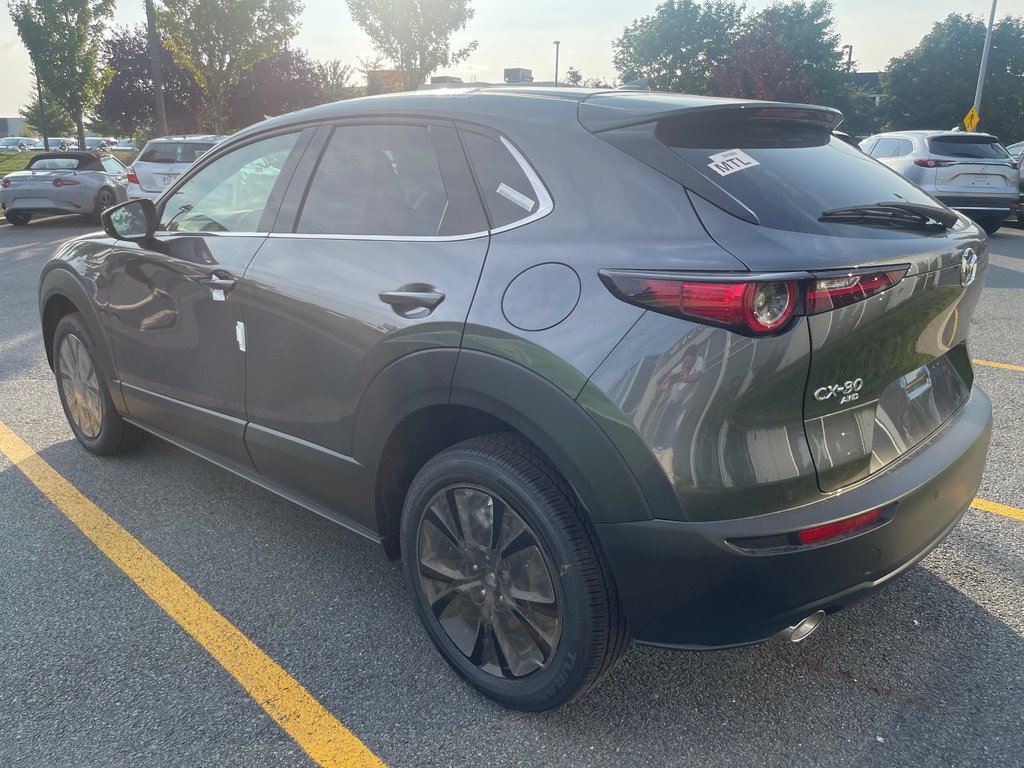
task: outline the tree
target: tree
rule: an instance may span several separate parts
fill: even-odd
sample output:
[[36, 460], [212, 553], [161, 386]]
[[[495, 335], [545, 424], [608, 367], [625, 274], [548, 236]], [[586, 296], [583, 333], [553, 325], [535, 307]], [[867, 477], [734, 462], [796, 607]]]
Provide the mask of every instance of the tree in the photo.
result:
[[[68, 109], [64, 106], [51, 94], [44, 89], [43, 96], [45, 108], [45, 117], [46, 125], [49, 136], [67, 136], [75, 132], [75, 120]], [[25, 119], [25, 124], [33, 136], [42, 136], [41, 128], [39, 124], [39, 110], [38, 97], [33, 93], [30, 102], [19, 110], [20, 116]]]
[[95, 105], [111, 72], [99, 66], [100, 48], [107, 21], [113, 14], [114, 0], [16, 0], [10, 6], [11, 17], [23, 42], [28, 50], [34, 67], [45, 89], [70, 111], [76, 122], [79, 145], [84, 146], [84, 117]]
[[580, 71], [573, 66], [569, 66], [564, 77], [564, 83], [566, 86], [577, 87], [581, 87], [583, 84], [583, 77]]
[[732, 51], [712, 72], [713, 90], [717, 95], [781, 101], [835, 103], [851, 86], [842, 59], [830, 1], [825, 0], [777, 2], [745, 19]]
[[[145, 25], [113, 28], [111, 36], [103, 42], [103, 59], [114, 74], [103, 90], [95, 112], [96, 121], [115, 128], [114, 132], [129, 136], [152, 133], [156, 129], [154, 88]], [[197, 131], [206, 108], [206, 98], [191, 72], [175, 63], [171, 51], [161, 47], [161, 60], [168, 128], [171, 133], [188, 133]]]
[[657, 88], [697, 94], [710, 93], [712, 70], [728, 58], [740, 27], [744, 6], [729, 0], [707, 0], [701, 4], [693, 0], [665, 0], [656, 9], [654, 14], [634, 21], [613, 44], [613, 62], [622, 83], [653, 76]]
[[229, 91], [226, 103], [228, 120], [232, 126], [246, 126], [277, 115], [316, 105], [323, 102], [319, 68], [304, 51], [287, 48], [262, 60], [241, 76], [238, 83]]
[[450, 67], [466, 59], [478, 47], [475, 40], [458, 50], [451, 50], [450, 39], [455, 32], [464, 29], [475, 13], [467, 0], [346, 0], [353, 19], [369, 37], [376, 50], [400, 71], [404, 90], [415, 90], [433, 72], [442, 67]]
[[340, 60], [335, 59], [322, 62], [318, 64], [322, 101], [328, 103], [353, 98], [359, 94], [360, 89], [351, 85], [350, 82], [355, 72], [355, 68], [351, 65], [342, 64]]
[[157, 11], [158, 22], [166, 38], [166, 45], [172, 52], [177, 63], [190, 71], [207, 97], [214, 131], [221, 134], [225, 127], [225, 109], [228, 90], [237, 84], [244, 73], [261, 61], [284, 48], [297, 31], [296, 17], [303, 10], [299, 0], [163, 0]]
[[[884, 95], [882, 106], [891, 129], [949, 129], [959, 124], [972, 105], [985, 35], [985, 23], [981, 18], [954, 12], [935, 25], [914, 49], [890, 61], [882, 77]], [[977, 130], [992, 133], [1010, 143], [1024, 135], [1024, 18], [1007, 16], [995, 24], [987, 77], [980, 110], [981, 121]]]

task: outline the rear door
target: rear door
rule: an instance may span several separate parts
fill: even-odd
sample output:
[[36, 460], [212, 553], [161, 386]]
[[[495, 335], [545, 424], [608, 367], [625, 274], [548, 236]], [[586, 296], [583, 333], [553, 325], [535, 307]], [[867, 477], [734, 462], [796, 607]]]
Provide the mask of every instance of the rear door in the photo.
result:
[[[277, 226], [246, 272], [244, 313], [247, 332], [246, 378], [247, 446], [258, 471], [333, 510], [345, 506], [347, 480], [355, 469], [351, 439], [354, 417], [363, 394], [378, 373], [398, 358], [437, 348], [458, 349], [466, 318], [488, 247], [488, 224], [455, 127], [443, 122], [389, 119], [346, 122], [322, 126], [288, 192]], [[344, 512], [368, 529], [376, 528], [372, 509], [358, 508]]]

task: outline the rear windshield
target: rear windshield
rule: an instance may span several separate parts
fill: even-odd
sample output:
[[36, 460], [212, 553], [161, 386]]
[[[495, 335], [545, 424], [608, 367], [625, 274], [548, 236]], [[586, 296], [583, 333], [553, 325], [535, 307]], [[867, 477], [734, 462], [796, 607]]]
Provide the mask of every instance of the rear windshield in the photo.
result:
[[954, 157], [990, 159], [1005, 159], [1009, 156], [1006, 151], [998, 142], [990, 140], [978, 140], [974, 137], [941, 137], [928, 139], [928, 145], [931, 153]]
[[213, 147], [213, 143], [205, 142], [162, 142], [148, 145], [138, 158], [138, 162], [155, 163], [182, 163], [191, 164], [206, 152]]
[[80, 158], [74, 157], [68, 158], [38, 158], [29, 163], [28, 168], [34, 170], [75, 170], [82, 167], [83, 162]]
[[737, 116], [734, 112], [718, 116], [705, 113], [660, 123], [657, 137], [696, 169], [750, 209], [758, 218], [761, 225], [776, 229], [834, 235], [855, 235], [852, 227], [818, 220], [825, 210], [894, 201], [938, 205], [932, 198], [899, 175], [821, 127], [797, 121]]

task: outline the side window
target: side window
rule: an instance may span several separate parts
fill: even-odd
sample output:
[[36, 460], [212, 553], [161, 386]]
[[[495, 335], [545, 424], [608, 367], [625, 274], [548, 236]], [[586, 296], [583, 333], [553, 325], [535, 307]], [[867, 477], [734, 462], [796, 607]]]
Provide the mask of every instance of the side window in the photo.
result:
[[445, 223], [449, 215], [449, 200], [438, 159], [432, 130], [447, 130], [415, 125], [351, 125], [336, 128], [325, 148], [308, 190], [296, 227], [297, 233], [377, 236], [428, 237], [451, 233]]
[[884, 137], [879, 139], [875, 146], [872, 149], [870, 154], [874, 157], [879, 158], [887, 158], [896, 156], [899, 148], [900, 139], [892, 137]]
[[877, 142], [877, 139], [871, 137], [860, 142], [859, 147], [862, 151], [870, 155], [872, 152], [874, 146]]
[[101, 162], [105, 171], [108, 173], [117, 174], [123, 173], [126, 169], [117, 159], [109, 156], [101, 158]]
[[242, 146], [219, 158], [188, 179], [165, 203], [161, 219], [160, 230], [175, 232], [256, 232], [277, 179], [298, 138], [298, 132], [273, 137]]
[[901, 139], [899, 148], [898, 148], [896, 156], [900, 157], [910, 155], [913, 150], [913, 142], [908, 139]]
[[504, 144], [492, 138], [471, 132], [463, 132], [463, 139], [477, 178], [494, 229], [506, 226], [527, 217], [538, 210], [540, 204], [535, 190], [522, 167]]

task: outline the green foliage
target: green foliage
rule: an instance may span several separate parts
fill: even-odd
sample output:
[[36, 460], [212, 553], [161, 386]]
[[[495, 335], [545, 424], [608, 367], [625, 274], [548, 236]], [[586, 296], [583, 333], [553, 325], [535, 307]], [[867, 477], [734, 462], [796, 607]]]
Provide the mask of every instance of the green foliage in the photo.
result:
[[572, 66], [570, 66], [566, 72], [564, 78], [564, 85], [575, 87], [582, 87], [583, 83], [583, 77], [579, 70]]
[[[67, 136], [73, 134], [76, 128], [76, 122], [70, 111], [54, 97], [44, 89], [43, 93], [47, 131], [50, 136]], [[34, 93], [31, 100], [23, 107], [19, 111], [20, 116], [25, 119], [25, 125], [29, 130], [32, 136], [43, 137], [39, 119], [39, 111], [38, 98]]]
[[317, 65], [321, 92], [321, 100], [325, 103], [330, 103], [355, 97], [360, 94], [360, 89], [349, 84], [355, 73], [355, 68], [351, 65], [344, 64], [338, 59], [321, 62]]
[[177, 63], [190, 71], [208, 99], [214, 132], [220, 133], [224, 131], [225, 103], [229, 88], [238, 84], [243, 74], [261, 61], [284, 48], [297, 31], [296, 18], [303, 8], [299, 0], [163, 0], [157, 10], [158, 25], [166, 36], [166, 45], [172, 52]]
[[313, 106], [324, 102], [320, 67], [302, 50], [287, 48], [262, 60], [242, 75], [237, 85], [230, 89], [226, 103], [230, 126], [243, 127], [274, 116]]
[[390, 61], [401, 73], [403, 88], [414, 91], [433, 72], [442, 67], [449, 67], [464, 61], [477, 47], [476, 40], [457, 50], [451, 50], [450, 39], [454, 33], [464, 29], [475, 13], [467, 0], [346, 0], [353, 19], [369, 37], [375, 48], [383, 58]]
[[[155, 100], [150, 57], [145, 26], [140, 26], [113, 28], [111, 36], [103, 42], [103, 58], [107, 66], [114, 74], [103, 90], [95, 111], [95, 120], [91, 126], [92, 130], [99, 130], [98, 122], [108, 127], [103, 131], [123, 136], [141, 136], [156, 132]], [[189, 133], [197, 131], [206, 108], [206, 98], [191, 72], [177, 64], [169, 50], [161, 48], [161, 60], [168, 130], [172, 133]]]
[[15, 0], [9, 7], [13, 22], [30, 55], [35, 70], [46, 91], [67, 108], [76, 121], [79, 142], [84, 144], [84, 116], [93, 109], [111, 72], [99, 66], [101, 42], [114, 9], [114, 0]]
[[[915, 129], [949, 129], [959, 124], [973, 104], [986, 28], [985, 21], [978, 17], [954, 13], [937, 23], [915, 48], [890, 61], [882, 80], [885, 94], [882, 105], [889, 127], [894, 130]], [[987, 77], [980, 111], [981, 121], [977, 130], [995, 134], [1008, 143], [1024, 138], [1024, 18], [1008, 16], [995, 24]]]
[[657, 88], [667, 90], [698, 94], [712, 93], [711, 72], [731, 55], [734, 41], [740, 29], [745, 6], [729, 0], [710, 0], [700, 3], [695, 0], [665, 0], [656, 9], [654, 14], [634, 21], [613, 44], [613, 62], [622, 83], [653, 76]]

